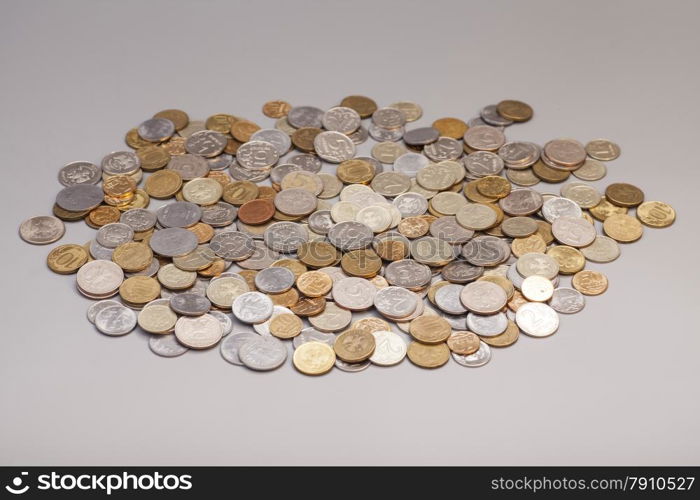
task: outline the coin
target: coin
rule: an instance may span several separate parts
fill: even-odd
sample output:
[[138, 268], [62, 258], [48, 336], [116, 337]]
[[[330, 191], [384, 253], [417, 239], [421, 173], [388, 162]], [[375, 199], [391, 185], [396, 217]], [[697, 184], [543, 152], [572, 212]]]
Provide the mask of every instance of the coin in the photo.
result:
[[636, 216], [644, 225], [655, 228], [661, 228], [670, 226], [674, 222], [676, 217], [675, 210], [668, 204], [658, 201], [648, 201], [640, 204], [636, 210]]
[[95, 327], [102, 333], [111, 336], [120, 336], [130, 333], [135, 327], [137, 323], [137, 315], [130, 309], [121, 305], [117, 305], [104, 308], [99, 311], [95, 317]]
[[173, 334], [157, 334], [149, 336], [149, 347], [151, 351], [160, 356], [169, 358], [180, 356], [189, 350], [189, 349], [178, 342], [176, 336]]
[[262, 270], [255, 275], [255, 284], [257, 289], [266, 293], [281, 293], [290, 289], [295, 284], [295, 275], [291, 270], [284, 267], [270, 267]]
[[236, 318], [245, 323], [260, 323], [267, 320], [273, 314], [273, 303], [267, 296], [259, 292], [245, 292], [234, 299], [232, 307], [232, 312]]
[[606, 276], [600, 272], [588, 270], [584, 270], [575, 274], [572, 279], [572, 286], [584, 295], [599, 295], [606, 291], [608, 287], [608, 281]]
[[585, 149], [586, 153], [592, 158], [603, 161], [608, 161], [613, 160], [619, 157], [621, 151], [619, 146], [615, 143], [606, 139], [597, 139], [590, 141], [586, 144]]
[[479, 350], [480, 344], [479, 337], [473, 333], [468, 331], [458, 331], [452, 333], [447, 340], [447, 345], [452, 352], [465, 356], [473, 354]]
[[232, 364], [242, 366], [243, 364], [238, 354], [241, 346], [248, 341], [257, 338], [257, 334], [250, 332], [240, 332], [229, 335], [220, 342], [220, 354], [226, 361]]
[[452, 333], [449, 323], [444, 319], [438, 316], [421, 316], [411, 321], [409, 329], [410, 334], [417, 340], [425, 344], [437, 344], [445, 342]]
[[504, 118], [517, 122], [522, 122], [531, 119], [533, 115], [533, 111], [530, 105], [518, 100], [503, 100], [498, 103], [496, 107], [497, 113]]
[[499, 286], [493, 283], [482, 281], [466, 284], [460, 293], [460, 299], [462, 303], [468, 310], [482, 314], [491, 314], [496, 312], [503, 308], [507, 302], [507, 296], [505, 291]]
[[300, 292], [309, 297], [322, 297], [329, 293], [332, 287], [333, 283], [330, 277], [326, 274], [320, 271], [308, 271], [300, 275], [297, 279], [296, 284]]
[[536, 275], [532, 275], [524, 279], [524, 280], [521, 286], [521, 292], [524, 296], [527, 299], [534, 302], [544, 302], [550, 299], [552, 296], [554, 289], [552, 282], [548, 279], [544, 277]]
[[321, 342], [311, 341], [300, 345], [294, 352], [293, 359], [294, 366], [302, 373], [309, 375], [321, 375], [331, 370], [335, 363], [336, 359], [336, 355], [333, 348]]
[[627, 183], [615, 183], [610, 185], [606, 188], [605, 195], [608, 201], [615, 205], [622, 207], [634, 207], [640, 205], [644, 200], [644, 193], [637, 187]]
[[592, 243], [586, 247], [580, 249], [581, 252], [587, 260], [594, 262], [606, 263], [615, 260], [620, 254], [620, 250], [619, 246], [615, 240], [606, 236], [598, 235]]
[[606, 235], [616, 240], [617, 241], [626, 243], [638, 240], [643, 235], [643, 227], [638, 219], [625, 214], [615, 214], [606, 218], [603, 224], [603, 229]]
[[577, 290], [572, 288], [562, 287], [554, 289], [552, 296], [549, 300], [549, 304], [556, 312], [567, 314], [571, 314], [579, 312], [585, 305], [585, 297]]
[[139, 313], [137, 320], [140, 327], [145, 331], [155, 334], [162, 334], [170, 332], [174, 327], [178, 318], [176, 314], [166, 305], [160, 305], [143, 308]]
[[324, 310], [319, 314], [308, 318], [313, 327], [322, 332], [334, 332], [343, 330], [349, 325], [352, 320], [352, 313], [349, 311], [338, 306], [332, 302], [328, 302], [326, 305]]
[[534, 337], [545, 337], [555, 333], [559, 325], [559, 319], [557, 313], [549, 306], [545, 304], [537, 302], [530, 302], [519, 307], [516, 313], [516, 323], [522, 332]]
[[36, 216], [26, 220], [20, 225], [19, 232], [21, 238], [25, 241], [29, 243], [40, 245], [52, 243], [60, 239], [65, 232], [65, 226], [61, 220], [55, 217], [49, 216]]
[[452, 358], [460, 365], [466, 367], [481, 367], [488, 363], [491, 359], [491, 351], [489, 345], [481, 340], [478, 351], [473, 354], [466, 356], [452, 352]]
[[276, 100], [272, 101], [269, 101], [264, 104], [262, 110], [264, 115], [272, 118], [281, 118], [287, 115], [292, 108], [292, 107], [288, 102], [281, 100]]
[[372, 331], [372, 336], [374, 337], [376, 346], [374, 351], [369, 359], [371, 363], [381, 366], [392, 366], [401, 362], [407, 354], [407, 346], [405, 341], [397, 334], [391, 331], [386, 330]]
[[294, 314], [290, 313], [283, 314], [280, 314], [272, 318], [269, 325], [269, 331], [273, 336], [284, 339], [288, 339], [296, 336], [300, 333], [303, 326], [302, 320]]
[[215, 318], [208, 314], [204, 314], [196, 317], [180, 317], [175, 324], [175, 334], [179, 342], [192, 349], [205, 349], [215, 346], [221, 339], [223, 334], [221, 323]]
[[336, 339], [334, 346], [334, 350], [337, 357], [344, 361], [351, 363], [357, 363], [369, 359], [375, 349], [376, 344], [374, 336], [370, 333], [361, 330], [351, 329], [339, 335]]
[[508, 320], [508, 324], [504, 332], [498, 335], [486, 337], [482, 337], [481, 341], [492, 347], [506, 347], [515, 343], [519, 339], [520, 330], [514, 321]]
[[446, 364], [449, 359], [450, 351], [447, 344], [443, 343], [431, 345], [421, 343], [416, 341], [412, 341], [407, 348], [407, 355], [410, 361], [416, 365], [423, 368], [437, 368]]

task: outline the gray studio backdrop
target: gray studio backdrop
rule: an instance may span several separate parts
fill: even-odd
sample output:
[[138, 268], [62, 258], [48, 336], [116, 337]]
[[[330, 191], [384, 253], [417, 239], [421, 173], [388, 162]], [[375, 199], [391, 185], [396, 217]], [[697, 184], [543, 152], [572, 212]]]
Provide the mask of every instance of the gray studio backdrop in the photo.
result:
[[[699, 381], [697, 218], [699, 89], [697, 2], [564, 2], [366, 1], [344, 2], [122, 1], [3, 1], [0, 28], [0, 135], [2, 142], [2, 320], [0, 350], [0, 464], [697, 464], [700, 458], [697, 386]], [[646, 230], [641, 242], [624, 246], [618, 262], [588, 267], [606, 272], [611, 284], [605, 295], [589, 299], [582, 314], [562, 318], [560, 331], [549, 339], [522, 338], [513, 347], [495, 350], [491, 364], [477, 370], [452, 364], [435, 371], [420, 370], [406, 361], [398, 367], [310, 378], [298, 374], [290, 365], [263, 375], [224, 363], [217, 351], [192, 352], [173, 360], [153, 356], [142, 334], [112, 339], [97, 333], [84, 317], [89, 301], [75, 293], [73, 278], [54, 275], [44, 265], [49, 247], [31, 247], [17, 237], [18, 224], [28, 216], [49, 213], [59, 185], [55, 176], [61, 165], [74, 160], [99, 161], [104, 154], [122, 148], [124, 132], [162, 108], [178, 107], [197, 119], [225, 111], [271, 126], [273, 122], [261, 114], [262, 103], [273, 98], [328, 108], [354, 92], [369, 95], [381, 104], [413, 99], [425, 108], [418, 127], [444, 116], [473, 117], [481, 107], [509, 97], [525, 100], [536, 109], [533, 121], [507, 129], [507, 137], [543, 143], [554, 137], [610, 138], [621, 144], [623, 155], [609, 165], [609, 175], [595, 186], [626, 180], [646, 190], [647, 198], [670, 202], [678, 212], [677, 224], [666, 230]], [[81, 223], [70, 224], [62, 242], [85, 243], [94, 232]], [[558, 186], [539, 185], [543, 191], [556, 191]]]

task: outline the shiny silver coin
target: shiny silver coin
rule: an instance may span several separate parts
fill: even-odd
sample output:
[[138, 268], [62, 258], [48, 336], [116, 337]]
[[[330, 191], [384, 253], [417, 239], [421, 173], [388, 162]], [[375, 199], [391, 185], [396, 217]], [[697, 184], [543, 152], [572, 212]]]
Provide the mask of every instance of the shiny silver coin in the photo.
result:
[[98, 313], [104, 309], [109, 307], [116, 306], [122, 306], [121, 302], [114, 300], [101, 300], [90, 305], [87, 311], [87, 318], [91, 323], [95, 324], [95, 319]]
[[548, 222], [552, 223], [557, 219], [564, 216], [577, 218], [581, 218], [582, 214], [581, 207], [576, 203], [568, 198], [560, 197], [552, 197], [545, 200], [541, 210], [543, 216]]
[[204, 157], [214, 157], [222, 153], [226, 146], [227, 142], [227, 138], [224, 134], [210, 130], [203, 130], [194, 133], [187, 138], [185, 142], [185, 149], [188, 153]]
[[60, 239], [65, 234], [65, 226], [63, 222], [56, 217], [50, 216], [36, 216], [22, 222], [19, 229], [20, 237], [25, 241], [32, 244], [41, 245], [52, 243]]
[[256, 288], [262, 292], [267, 293], [282, 293], [292, 288], [295, 282], [295, 275], [291, 270], [285, 267], [269, 267], [258, 272], [254, 279]]
[[263, 371], [273, 370], [280, 367], [287, 359], [287, 346], [277, 338], [270, 336], [259, 337], [251, 339], [242, 344], [238, 352], [239, 357], [242, 363], [247, 367], [254, 370]]
[[185, 201], [176, 201], [167, 204], [159, 208], [156, 213], [159, 224], [165, 228], [184, 228], [192, 226], [201, 220], [202, 208], [197, 204]]
[[429, 159], [435, 162], [439, 162], [447, 160], [458, 160], [463, 154], [462, 143], [450, 137], [440, 137], [438, 140], [424, 147], [423, 152]]
[[102, 333], [111, 336], [120, 336], [130, 333], [136, 327], [137, 321], [137, 316], [134, 311], [122, 305], [117, 305], [104, 308], [99, 311], [95, 317], [95, 327]]
[[91, 240], [89, 250], [90, 255], [97, 260], [104, 260], [111, 261], [114, 249], [101, 245], [95, 240]]
[[287, 119], [289, 124], [296, 128], [308, 127], [321, 128], [324, 111], [316, 107], [310, 106], [295, 106], [288, 112]]
[[390, 318], [403, 318], [413, 313], [417, 309], [420, 299], [418, 295], [404, 288], [396, 286], [388, 286], [377, 291], [374, 297], [374, 307], [380, 313]]
[[226, 231], [215, 235], [209, 242], [209, 246], [218, 257], [230, 261], [241, 261], [249, 258], [255, 253], [255, 247], [253, 239], [248, 235], [238, 231]]
[[250, 141], [261, 141], [269, 143], [273, 145], [277, 151], [279, 157], [284, 155], [291, 149], [291, 140], [289, 135], [277, 129], [260, 129], [251, 136]]
[[494, 314], [486, 315], [475, 314], [470, 312], [467, 316], [467, 326], [469, 330], [478, 335], [487, 337], [499, 335], [505, 331], [508, 325], [508, 320], [506, 316], [502, 311]]
[[368, 133], [375, 141], [380, 142], [396, 142], [402, 139], [405, 129], [402, 127], [391, 129], [384, 128], [372, 123], [368, 127]]
[[407, 345], [405, 340], [399, 335], [391, 331], [375, 331], [371, 333], [375, 339], [375, 349], [368, 361], [374, 364], [381, 366], [392, 366], [402, 362], [407, 353]]
[[207, 206], [201, 207], [201, 222], [211, 225], [213, 227], [223, 227], [231, 225], [237, 216], [238, 209], [234, 206], [225, 202], [219, 202]]
[[244, 167], [235, 162], [234, 162], [229, 169], [230, 176], [235, 180], [248, 181], [256, 183], [261, 182], [268, 178], [271, 170], [272, 169], [268, 168], [257, 170], [251, 170]]
[[149, 347], [151, 351], [160, 356], [168, 358], [181, 356], [190, 349], [180, 344], [174, 334], [156, 334], [149, 337]]
[[98, 184], [102, 178], [102, 168], [90, 162], [84, 161], [76, 161], [66, 165], [59, 170], [58, 177], [59, 182], [64, 186], [67, 187], [79, 184]]
[[460, 365], [466, 367], [479, 367], [483, 366], [489, 362], [492, 356], [490, 346], [482, 341], [481, 340], [479, 349], [476, 353], [466, 356], [455, 353], [451, 353], [453, 360], [457, 362]]
[[104, 199], [104, 194], [102, 187], [90, 184], [76, 184], [63, 189], [56, 195], [56, 204], [62, 209], [73, 212], [82, 212], [94, 209], [102, 203]]
[[236, 153], [236, 162], [245, 169], [255, 171], [267, 171], [277, 163], [280, 155], [276, 146], [266, 141], [257, 140], [247, 142], [239, 147]]
[[339, 306], [352, 311], [366, 310], [373, 306], [374, 302], [374, 298], [377, 291], [376, 287], [369, 281], [358, 277], [347, 277], [334, 282], [332, 290], [332, 295], [333, 299]]
[[235, 365], [243, 366], [243, 362], [240, 360], [239, 353], [241, 346], [250, 340], [257, 338], [257, 334], [250, 332], [237, 332], [226, 337], [220, 344], [220, 352], [222, 357], [228, 362]]
[[234, 299], [232, 306], [233, 315], [239, 320], [245, 323], [261, 323], [269, 319], [273, 312], [274, 305], [269, 297], [259, 292], [247, 292], [240, 295]]
[[210, 169], [209, 163], [203, 157], [192, 154], [186, 154], [182, 155], [176, 155], [172, 156], [166, 168], [167, 169], [178, 173], [185, 182], [196, 178], [204, 177], [209, 173]]
[[102, 158], [101, 166], [103, 174], [112, 175], [130, 175], [135, 173], [140, 169], [141, 165], [140, 159], [134, 152], [128, 151], [116, 151], [109, 154]]
[[[445, 285], [438, 289], [435, 295], [435, 304], [440, 310], [450, 315], [460, 315], [464, 314], [468, 311], [459, 298], [464, 287], [456, 284], [448, 284], [450, 285]], [[464, 329], [467, 329], [466, 324], [466, 316], [462, 319], [460, 319], [460, 327], [461, 325], [461, 321], [464, 321]]]
[[150, 142], [161, 142], [170, 138], [175, 132], [175, 125], [171, 120], [164, 118], [151, 118], [141, 123], [137, 129], [138, 135], [143, 139]]
[[[486, 106], [481, 110], [480, 115], [481, 119], [487, 124], [496, 127], [503, 127], [508, 126], [513, 124], [513, 121], [503, 117], [498, 113], [496, 104]], [[472, 126], [471, 124], [468, 126]]]
[[551, 308], [560, 313], [569, 314], [577, 313], [583, 309], [585, 305], [585, 297], [579, 291], [572, 288], [564, 287], [555, 289], [548, 303]]
[[214, 346], [222, 339], [222, 328], [220, 322], [212, 316], [208, 314], [195, 317], [180, 317], [175, 326], [175, 334], [180, 343], [192, 349], [206, 349]]
[[310, 215], [308, 219], [309, 227], [312, 231], [318, 234], [326, 235], [331, 228], [334, 224], [332, 219], [330, 210], [318, 210]]
[[220, 311], [210, 311], [209, 314], [219, 321], [221, 325], [222, 329], [222, 336], [226, 336], [230, 334], [233, 328], [233, 324], [232, 320], [230, 316]]
[[314, 328], [306, 328], [301, 331], [301, 333], [292, 339], [293, 346], [295, 349], [304, 343], [314, 341], [321, 342], [333, 347], [337, 336], [332, 333], [324, 333], [319, 331]]
[[422, 215], [428, 210], [428, 202], [424, 195], [413, 192], [409, 192], [398, 195], [393, 201], [393, 204], [399, 211], [404, 218], [415, 216]]
[[535, 337], [545, 337], [555, 333], [559, 325], [559, 318], [557, 312], [552, 308], [546, 304], [534, 302], [529, 302], [520, 306], [516, 313], [516, 322], [521, 331], [526, 334]]
[[552, 224], [552, 234], [560, 243], [578, 248], [590, 245], [595, 239], [597, 235], [595, 227], [587, 220], [581, 217], [575, 217], [563, 216], [557, 218]]
[[149, 244], [154, 253], [166, 257], [175, 257], [182, 256], [196, 249], [198, 245], [198, 240], [196, 235], [192, 232], [182, 228], [167, 228], [155, 231], [149, 241]]
[[468, 155], [461, 160], [469, 173], [473, 176], [479, 178], [490, 175], [497, 175], [501, 173], [504, 167], [503, 159], [493, 152], [487, 151], [477, 151]]
[[101, 245], [108, 248], [115, 248], [125, 243], [132, 241], [134, 236], [134, 230], [129, 225], [121, 223], [110, 223], [101, 227], [97, 232], [95, 240]]
[[173, 311], [181, 315], [190, 316], [200, 316], [210, 311], [211, 307], [211, 303], [208, 298], [197, 293], [188, 292], [186, 292], [173, 295], [170, 299], [169, 305]]
[[333, 163], [339, 163], [351, 159], [355, 156], [356, 147], [352, 140], [346, 135], [339, 132], [325, 131], [315, 136], [314, 141], [314, 149], [317, 155], [324, 160]]
[[155, 213], [149, 210], [141, 208], [134, 208], [121, 213], [120, 222], [129, 226], [135, 232], [140, 232], [147, 231], [153, 228], [157, 221], [157, 217]]
[[347, 135], [353, 133], [360, 127], [361, 121], [360, 115], [353, 109], [340, 106], [332, 108], [325, 112], [322, 118], [322, 125], [326, 130], [340, 132]]

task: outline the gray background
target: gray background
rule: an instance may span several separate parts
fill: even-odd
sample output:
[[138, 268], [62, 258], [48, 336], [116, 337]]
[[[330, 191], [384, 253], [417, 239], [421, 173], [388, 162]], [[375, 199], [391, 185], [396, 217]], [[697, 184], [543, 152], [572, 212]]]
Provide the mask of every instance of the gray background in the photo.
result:
[[[2, 319], [0, 351], [0, 464], [698, 464], [700, 456], [697, 384], [699, 380], [697, 220], [699, 86], [697, 2], [363, 2], [141, 2], [3, 2], [0, 24], [0, 136], [2, 140]], [[612, 285], [604, 296], [590, 299], [582, 314], [563, 318], [559, 333], [548, 339], [523, 338], [511, 348], [495, 351], [493, 361], [482, 369], [465, 369], [453, 363], [437, 371], [423, 371], [406, 362], [395, 368], [311, 378], [298, 375], [289, 364], [274, 373], [258, 374], [225, 363], [216, 350], [165, 360], [152, 355], [140, 333], [114, 339], [99, 335], [83, 317], [89, 302], [74, 291], [74, 278], [52, 275], [44, 265], [49, 247], [30, 247], [16, 236], [18, 224], [27, 216], [49, 213], [57, 190], [56, 171], [66, 162], [83, 159], [97, 161], [107, 152], [123, 148], [123, 133], [162, 108], [178, 107], [201, 119], [217, 112], [230, 112], [271, 126], [260, 110], [265, 101], [278, 98], [327, 108], [351, 93], [369, 94], [384, 106], [396, 100], [415, 100], [425, 108], [421, 126], [441, 116], [473, 117], [482, 105], [519, 97], [535, 107], [535, 120], [507, 130], [509, 138], [543, 142], [556, 136], [613, 138], [622, 146], [623, 156], [609, 165], [609, 176], [596, 185], [627, 180], [645, 189], [648, 198], [671, 202], [680, 216], [672, 229], [649, 230], [613, 264], [588, 266], [606, 272]], [[88, 241], [93, 231], [81, 223], [70, 224], [62, 243]]]

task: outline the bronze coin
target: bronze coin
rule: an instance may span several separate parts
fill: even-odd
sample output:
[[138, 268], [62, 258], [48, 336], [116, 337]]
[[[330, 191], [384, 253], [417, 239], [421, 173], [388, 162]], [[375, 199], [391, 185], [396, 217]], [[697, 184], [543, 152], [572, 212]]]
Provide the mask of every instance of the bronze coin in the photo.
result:
[[325, 309], [326, 301], [324, 297], [301, 297], [297, 303], [290, 307], [290, 310], [298, 316], [313, 316], [321, 313]]
[[298, 149], [304, 152], [314, 152], [314, 138], [323, 131], [319, 128], [311, 127], [303, 127], [296, 130], [291, 137], [292, 144]]
[[238, 219], [245, 224], [262, 224], [272, 219], [275, 213], [275, 208], [273, 202], [267, 199], [255, 199], [246, 202], [240, 206], [238, 213]]
[[351, 108], [359, 114], [361, 118], [369, 118], [378, 108], [378, 107], [375, 101], [368, 97], [359, 95], [346, 96], [341, 102], [339, 106]]
[[265, 116], [278, 119], [284, 117], [288, 114], [292, 107], [288, 102], [281, 100], [275, 100], [266, 102], [263, 106], [262, 111]]
[[626, 183], [615, 183], [610, 185], [606, 188], [605, 195], [606, 199], [613, 204], [622, 207], [634, 207], [640, 205], [644, 200], [644, 193], [636, 186]]

